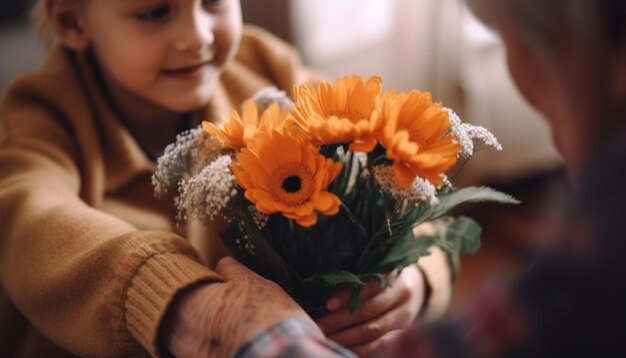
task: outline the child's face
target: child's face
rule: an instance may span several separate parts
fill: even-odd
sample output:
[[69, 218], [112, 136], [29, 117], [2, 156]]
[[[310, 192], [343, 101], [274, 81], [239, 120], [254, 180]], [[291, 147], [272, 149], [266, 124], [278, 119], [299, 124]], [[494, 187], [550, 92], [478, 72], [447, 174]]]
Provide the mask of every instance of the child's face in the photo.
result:
[[237, 51], [242, 31], [241, 13], [239, 0], [90, 0], [84, 8], [84, 27], [107, 82], [114, 87], [118, 87], [124, 92], [156, 105], [177, 112], [184, 112], [196, 109], [208, 103], [223, 68], [232, 58]]

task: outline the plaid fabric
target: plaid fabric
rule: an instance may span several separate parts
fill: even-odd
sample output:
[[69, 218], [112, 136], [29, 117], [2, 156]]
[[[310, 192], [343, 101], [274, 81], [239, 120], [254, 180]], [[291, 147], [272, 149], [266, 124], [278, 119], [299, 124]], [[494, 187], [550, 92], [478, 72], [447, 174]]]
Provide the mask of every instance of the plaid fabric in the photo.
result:
[[288, 319], [280, 322], [268, 329], [256, 335], [242, 346], [235, 355], [236, 358], [269, 357], [314, 358], [335, 358], [339, 357], [346, 358], [351, 358], [356, 357], [353, 353], [326, 338], [317, 327], [306, 321], [298, 319]]

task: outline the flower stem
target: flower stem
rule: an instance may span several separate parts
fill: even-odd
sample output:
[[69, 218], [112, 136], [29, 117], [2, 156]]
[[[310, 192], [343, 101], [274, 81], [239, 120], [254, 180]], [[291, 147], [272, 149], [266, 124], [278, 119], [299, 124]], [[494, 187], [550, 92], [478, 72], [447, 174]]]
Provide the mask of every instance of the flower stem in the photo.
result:
[[353, 214], [349, 208], [342, 202], [341, 205], [342, 210], [350, 220], [353, 225], [356, 229], [361, 237], [366, 238], [367, 236], [367, 231], [358, 221]]

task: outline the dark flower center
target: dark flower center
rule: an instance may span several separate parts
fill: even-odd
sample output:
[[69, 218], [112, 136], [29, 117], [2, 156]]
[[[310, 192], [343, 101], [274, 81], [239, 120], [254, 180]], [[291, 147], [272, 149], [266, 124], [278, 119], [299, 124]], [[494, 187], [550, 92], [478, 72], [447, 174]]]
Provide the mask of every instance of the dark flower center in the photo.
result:
[[282, 188], [288, 193], [296, 193], [300, 191], [302, 182], [300, 177], [298, 176], [289, 176], [282, 181]]

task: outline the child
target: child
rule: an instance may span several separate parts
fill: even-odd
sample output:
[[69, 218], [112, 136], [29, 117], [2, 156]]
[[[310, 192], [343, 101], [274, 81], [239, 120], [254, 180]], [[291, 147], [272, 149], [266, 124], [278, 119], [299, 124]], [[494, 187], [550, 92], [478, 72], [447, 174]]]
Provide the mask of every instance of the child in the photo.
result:
[[[217, 120], [268, 84], [289, 91], [292, 86], [313, 78], [290, 48], [257, 28], [242, 27], [239, 1], [153, 0], [39, 0], [38, 13], [57, 38], [41, 71], [20, 77], [7, 89], [0, 113], [0, 257], [3, 291], [0, 324], [0, 356], [115, 356], [164, 353], [230, 355], [237, 346], [254, 333], [285, 318], [298, 318], [312, 325], [309, 318], [283, 291], [230, 260], [220, 262], [215, 271], [210, 270], [226, 253], [215, 233], [216, 229], [204, 230], [199, 225], [175, 226], [173, 201], [154, 199], [150, 180], [155, 159], [180, 131], [197, 126], [204, 119]], [[387, 333], [411, 321], [422, 305], [423, 291], [419, 270], [412, 269], [391, 289], [368, 288], [373, 308], [356, 317], [328, 323], [327, 329], [351, 328], [348, 339], [358, 345], [378, 345]], [[429, 305], [439, 311], [449, 295], [449, 279], [442, 253], [421, 262], [431, 290]], [[404, 315], [368, 335], [369, 323], [399, 312]], [[329, 305], [338, 311], [346, 304], [339, 299]]]

